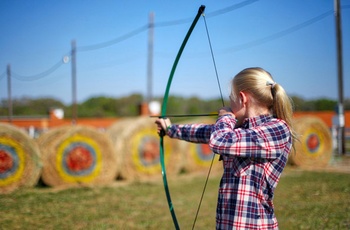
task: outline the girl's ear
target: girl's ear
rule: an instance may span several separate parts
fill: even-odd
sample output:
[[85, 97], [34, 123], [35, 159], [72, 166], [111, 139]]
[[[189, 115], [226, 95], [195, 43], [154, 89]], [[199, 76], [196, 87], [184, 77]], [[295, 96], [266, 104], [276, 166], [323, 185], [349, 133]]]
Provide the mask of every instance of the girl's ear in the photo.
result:
[[248, 97], [246, 96], [248, 96], [245, 92], [241, 91], [240, 94], [240, 98], [241, 102], [240, 100], [241, 104], [246, 104], [248, 100]]

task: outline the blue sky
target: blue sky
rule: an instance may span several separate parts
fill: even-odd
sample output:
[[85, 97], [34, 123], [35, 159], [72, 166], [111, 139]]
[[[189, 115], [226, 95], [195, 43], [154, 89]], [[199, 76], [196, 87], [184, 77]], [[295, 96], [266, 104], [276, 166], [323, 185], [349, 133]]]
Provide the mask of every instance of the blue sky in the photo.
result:
[[[145, 1], [138, 0], [118, 1], [106, 0], [100, 1], [76, 0], [46, 1], [42, 0], [30, 1], [9, 0], [0, 2], [0, 26], [2, 33], [0, 37], [0, 100], [7, 99], [7, 86], [6, 67], [10, 63], [12, 75], [12, 98], [19, 98], [25, 96], [34, 98], [43, 97], [53, 97], [67, 104], [72, 102], [71, 63], [64, 64], [62, 60], [64, 56], [70, 54], [72, 39], [77, 43], [77, 96], [79, 103], [93, 96], [104, 96], [119, 97], [137, 93], [147, 96], [147, 57], [148, 31], [146, 27], [150, 13], [154, 12], [154, 44], [152, 96], [157, 97], [163, 95], [173, 62], [188, 29], [201, 4], [206, 6], [206, 19], [224, 98], [229, 94], [229, 82], [234, 75], [245, 67], [260, 66], [271, 72], [277, 82], [281, 84], [290, 95], [296, 95], [308, 99], [324, 97], [337, 100], [338, 91], [334, 5], [333, 0], [253, 0], [191, 1], [187, 0], [167, 1]], [[200, 18], [189, 40], [176, 70], [170, 94], [187, 97], [196, 96], [204, 99], [220, 97], [203, 18]], [[350, 99], [350, 47], [350, 0], [342, 0], [344, 96]], [[49, 74], [44, 73], [58, 63], [59, 67]]]

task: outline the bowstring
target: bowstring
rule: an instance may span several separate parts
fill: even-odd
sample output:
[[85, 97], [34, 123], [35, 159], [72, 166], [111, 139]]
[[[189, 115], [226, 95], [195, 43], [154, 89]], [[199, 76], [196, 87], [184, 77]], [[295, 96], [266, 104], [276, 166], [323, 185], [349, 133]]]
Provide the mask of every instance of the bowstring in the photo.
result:
[[[222, 106], [225, 107], [225, 105], [221, 88], [221, 86], [218, 74], [217, 68], [213, 51], [210, 37], [207, 24], [206, 22], [206, 18], [204, 13], [202, 13], [202, 14], [204, 21], [206, 32], [210, 49], [212, 59], [215, 71], [217, 83], [219, 88], [221, 98]], [[192, 230], [196, 227], [195, 226], [198, 216], [201, 206], [205, 192], [208, 182], [212, 167], [215, 157], [216, 154], [214, 152], [213, 155], [209, 169], [204, 186], [201, 196], [198, 206], [195, 218], [193, 223]]]
[[222, 106], [225, 107], [225, 105], [221, 88], [221, 86], [218, 74], [216, 63], [214, 55], [213, 50], [209, 33], [206, 21], [205, 14], [203, 13], [202, 15], [203, 17], [206, 30], [206, 32], [210, 49], [211, 53], [211, 55], [215, 71], [217, 83], [219, 88], [221, 98]]

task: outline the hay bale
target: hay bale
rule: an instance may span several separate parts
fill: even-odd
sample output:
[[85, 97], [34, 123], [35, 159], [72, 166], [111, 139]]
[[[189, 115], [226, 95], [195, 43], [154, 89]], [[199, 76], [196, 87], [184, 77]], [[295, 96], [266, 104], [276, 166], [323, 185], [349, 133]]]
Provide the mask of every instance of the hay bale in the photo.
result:
[[303, 117], [297, 118], [294, 121], [294, 126], [297, 134], [300, 140], [295, 142], [295, 148], [296, 152], [291, 154], [290, 155], [289, 159], [292, 164], [303, 167], [322, 167], [327, 166], [331, 158], [332, 154], [332, 137], [329, 129], [324, 122], [320, 119], [316, 117], [310, 116]]
[[42, 153], [43, 163], [42, 179], [44, 183], [50, 186], [66, 186], [68, 187], [80, 185], [89, 185], [108, 184], [115, 180], [117, 160], [115, 157], [113, 146], [107, 135], [91, 127], [81, 126], [62, 126], [64, 127], [55, 128], [41, 135], [37, 140]]
[[31, 187], [36, 185], [40, 177], [41, 169], [42, 167], [39, 148], [35, 142], [28, 134], [16, 127], [11, 125], [1, 123], [0, 126], [0, 193], [9, 193], [21, 187]]
[[[133, 118], [128, 118], [120, 120], [108, 128], [106, 132], [112, 141], [116, 152], [115, 153], [119, 159], [121, 159], [118, 166], [119, 172], [118, 174], [120, 178], [128, 180], [140, 180], [161, 177], [161, 168], [159, 156], [159, 137], [156, 131], [156, 126], [153, 119], [146, 117], [137, 117]], [[180, 163], [178, 151], [177, 142], [166, 137], [164, 138], [165, 160], [166, 169], [168, 174], [178, 174], [180, 167]]]
[[[203, 173], [207, 173], [210, 168], [211, 163], [213, 162], [212, 169], [211, 167], [211, 172], [215, 173], [216, 172], [222, 172], [223, 168], [222, 161], [219, 161], [219, 156], [211, 151], [208, 144], [200, 144], [181, 141], [180, 146], [180, 151], [182, 155], [182, 167], [183, 171], [192, 173], [193, 172]], [[194, 119], [187, 120], [179, 122], [182, 124], [214, 124], [216, 120], [215, 118], [196, 118]]]

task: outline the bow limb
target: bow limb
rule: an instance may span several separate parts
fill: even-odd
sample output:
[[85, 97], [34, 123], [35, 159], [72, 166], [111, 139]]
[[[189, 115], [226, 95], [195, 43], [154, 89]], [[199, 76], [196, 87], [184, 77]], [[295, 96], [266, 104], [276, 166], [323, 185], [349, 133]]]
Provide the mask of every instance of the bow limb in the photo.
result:
[[[199, 18], [204, 11], [205, 7], [203, 4], [199, 9], [197, 14], [190, 27], [185, 37], [179, 50], [171, 70], [170, 76], [169, 76], [165, 92], [163, 99], [161, 112], [161, 116], [164, 117], [166, 116], [167, 105], [170, 88], [175, 71], [180, 58], [188, 40], [194, 28], [197, 23]], [[163, 141], [164, 139], [163, 135], [160, 135], [160, 162], [162, 170], [162, 174], [164, 187], [168, 203], [170, 212], [173, 220], [174, 225], [176, 229], [180, 229], [177, 220], [174, 208], [172, 203], [169, 189], [167, 181], [165, 165], [164, 154], [164, 145]]]

